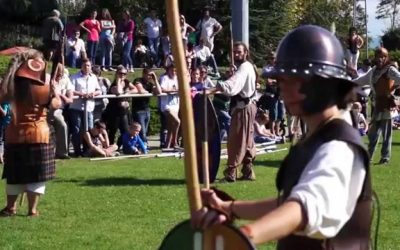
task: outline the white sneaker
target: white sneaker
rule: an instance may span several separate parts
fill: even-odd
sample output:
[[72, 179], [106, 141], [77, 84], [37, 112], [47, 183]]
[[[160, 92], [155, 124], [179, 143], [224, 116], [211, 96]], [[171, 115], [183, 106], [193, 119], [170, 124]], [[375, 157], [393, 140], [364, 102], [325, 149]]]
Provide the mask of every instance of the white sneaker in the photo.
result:
[[220, 78], [221, 77], [219, 72], [217, 72], [216, 74], [215, 72], [215, 77], [218, 78]]
[[133, 68], [132, 67], [129, 71], [129, 72], [134, 73], [135, 72]]

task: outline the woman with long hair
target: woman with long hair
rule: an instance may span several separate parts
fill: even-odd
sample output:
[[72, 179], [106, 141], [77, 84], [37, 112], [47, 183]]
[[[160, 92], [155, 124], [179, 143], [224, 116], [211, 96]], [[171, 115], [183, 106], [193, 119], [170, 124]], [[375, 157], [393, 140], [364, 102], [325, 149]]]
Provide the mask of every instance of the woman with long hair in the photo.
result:
[[101, 31], [100, 22], [96, 19], [97, 15], [97, 11], [93, 10], [91, 13], [89, 18], [80, 23], [80, 27], [88, 33], [87, 40], [87, 55], [93, 65], [95, 65], [96, 54], [98, 45], [99, 43], [99, 32]]
[[103, 8], [105, 9], [102, 9], [102, 13], [100, 21], [100, 25], [101, 29], [100, 38], [101, 61], [101, 68], [104, 72], [109, 70], [114, 71], [116, 70], [111, 67], [112, 65], [112, 54], [114, 47], [115, 43], [114, 39], [115, 27], [115, 23], [111, 16], [110, 12], [107, 8]]

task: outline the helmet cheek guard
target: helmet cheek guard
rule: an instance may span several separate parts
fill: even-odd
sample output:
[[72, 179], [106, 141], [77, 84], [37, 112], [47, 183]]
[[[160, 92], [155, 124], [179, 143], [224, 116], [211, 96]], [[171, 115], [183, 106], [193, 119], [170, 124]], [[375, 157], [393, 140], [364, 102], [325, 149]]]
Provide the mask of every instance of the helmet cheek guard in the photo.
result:
[[297, 28], [288, 33], [281, 41], [276, 52], [276, 62], [273, 69], [266, 76], [273, 78], [281, 76], [292, 76], [310, 79], [307, 83], [304, 83], [301, 92], [307, 96], [304, 102], [304, 111], [308, 113], [313, 113], [321, 111], [330, 105], [339, 104], [336, 95], [342, 95], [342, 98], [348, 94], [343, 92], [343, 90], [349, 91], [355, 86], [347, 72], [347, 68], [344, 51], [342, 46], [338, 39], [329, 31], [318, 26], [310, 25], [305, 25]]

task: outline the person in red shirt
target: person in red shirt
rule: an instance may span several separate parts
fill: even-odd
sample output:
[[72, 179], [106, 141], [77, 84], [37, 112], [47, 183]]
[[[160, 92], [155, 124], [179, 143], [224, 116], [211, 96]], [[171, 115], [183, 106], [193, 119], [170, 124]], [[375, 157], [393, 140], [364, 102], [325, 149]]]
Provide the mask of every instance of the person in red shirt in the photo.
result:
[[90, 18], [86, 19], [82, 22], [80, 23], [80, 27], [88, 33], [87, 40], [87, 55], [93, 65], [95, 65], [95, 61], [97, 48], [99, 43], [99, 32], [101, 31], [100, 22], [96, 19], [97, 15], [97, 11], [93, 10], [90, 15]]

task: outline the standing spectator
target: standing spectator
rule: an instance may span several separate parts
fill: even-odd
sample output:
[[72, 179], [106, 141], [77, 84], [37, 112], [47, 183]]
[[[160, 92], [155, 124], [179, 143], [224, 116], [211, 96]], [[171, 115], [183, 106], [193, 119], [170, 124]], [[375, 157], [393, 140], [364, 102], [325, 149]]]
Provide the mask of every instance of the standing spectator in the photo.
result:
[[167, 64], [167, 59], [172, 53], [171, 48], [171, 44], [170, 39], [169, 37], [167, 28], [163, 28], [163, 33], [160, 39], [162, 51], [163, 57], [163, 61], [162, 61], [164, 68]]
[[[132, 115], [133, 121], [137, 122], [141, 125], [141, 129], [139, 134], [143, 142], [147, 145], [147, 135], [150, 119], [150, 97], [138, 97], [136, 98], [132, 98]], [[154, 89], [154, 86], [158, 85], [158, 80], [156, 74], [149, 68], [144, 68], [142, 73], [142, 77], [135, 79], [133, 83], [138, 90], [142, 93], [153, 93]]]
[[0, 103], [2, 103], [6, 100], [13, 104], [13, 115], [12, 120], [6, 129], [4, 159], [4, 166], [2, 178], [6, 178], [6, 184], [5, 188], [7, 196], [7, 206], [0, 211], [0, 216], [4, 217], [16, 215], [16, 208], [18, 195], [26, 192], [28, 203], [28, 217], [35, 217], [39, 215], [37, 208], [39, 201], [39, 197], [45, 193], [45, 183], [55, 177], [55, 170], [54, 147], [50, 128], [47, 122], [47, 108], [58, 108], [61, 102], [59, 96], [53, 90], [50, 84], [50, 77], [46, 72], [46, 64], [41, 53], [33, 49], [20, 54], [16, 55], [11, 62], [1, 86]]
[[209, 66], [213, 69], [213, 73], [215, 74], [215, 77], [219, 78], [220, 76], [216, 62], [214, 56], [211, 52], [209, 48], [210, 47], [205, 46], [204, 39], [200, 37], [199, 45], [194, 47], [195, 57], [195, 62], [194, 67], [198, 67], [202, 65]]
[[129, 126], [129, 130], [126, 133], [122, 135], [123, 153], [126, 154], [147, 154], [147, 148], [146, 146], [139, 135], [139, 134], [141, 130], [141, 126], [138, 122], [134, 122]]
[[[114, 144], [116, 134], [118, 128], [121, 137], [128, 129], [130, 115], [129, 112], [129, 98], [110, 98], [109, 104], [104, 112], [104, 120], [106, 123], [108, 129], [108, 133], [110, 141], [110, 144]], [[123, 65], [119, 65], [115, 74], [115, 78], [109, 90], [108, 94], [112, 94], [117, 95], [138, 93], [137, 89], [127, 78], [127, 70]], [[120, 137], [117, 144], [120, 147], [122, 143]]]
[[222, 25], [214, 18], [210, 16], [210, 12], [209, 8], [206, 7], [203, 11], [203, 16], [201, 20], [197, 23], [196, 28], [196, 29], [200, 31], [200, 39], [203, 39], [205, 46], [207, 46], [210, 50], [212, 53], [214, 46], [214, 39], [215, 35], [219, 33], [222, 29]]
[[[91, 62], [87, 59], [82, 61], [81, 71], [71, 76], [71, 81], [74, 88], [74, 96], [77, 96], [79, 98], [73, 100], [69, 107], [70, 123], [70, 129], [72, 136], [72, 142], [76, 158], [83, 155], [81, 146], [82, 144], [81, 137], [84, 132], [93, 127], [93, 113], [95, 105], [94, 97], [101, 94], [100, 87], [96, 76], [92, 74], [91, 67]], [[85, 116], [87, 118], [85, 121]]]
[[156, 87], [157, 94], [164, 93], [168, 94], [165, 96], [161, 96], [159, 105], [161, 113], [164, 115], [166, 123], [167, 131], [166, 139], [164, 147], [168, 148], [172, 148], [178, 146], [177, 139], [180, 125], [179, 112], [179, 96], [177, 95], [178, 87], [178, 81], [176, 73], [175, 65], [171, 65], [166, 68], [166, 73], [160, 77], [160, 85]]
[[236, 179], [236, 169], [239, 164], [243, 164], [241, 180], [254, 180], [255, 176], [252, 164], [256, 153], [254, 141], [254, 122], [257, 109], [255, 104], [256, 82], [256, 75], [253, 64], [249, 62], [249, 52], [247, 46], [243, 43], [236, 43], [234, 46], [234, 58], [235, 62], [238, 66], [238, 70], [226, 81], [219, 81], [217, 84], [217, 90], [220, 90], [224, 95], [232, 96], [231, 101], [233, 105], [232, 115], [228, 138], [228, 165], [224, 172], [225, 180], [233, 183]]
[[[101, 67], [96, 65], [92, 69], [93, 74], [96, 76], [99, 83], [100, 88], [101, 92], [101, 95], [106, 95], [111, 85], [111, 81], [107, 78], [101, 76]], [[103, 111], [104, 111], [109, 101], [108, 98], [96, 98], [95, 101], [95, 107], [93, 113], [93, 119], [94, 121], [99, 120], [101, 119]]]
[[99, 33], [101, 30], [100, 22], [96, 19], [97, 15], [97, 11], [93, 10], [90, 15], [90, 18], [86, 19], [82, 22], [80, 23], [80, 27], [85, 30], [88, 34], [87, 41], [87, 51], [88, 57], [91, 62], [92, 65], [95, 65], [97, 48], [99, 43]]
[[348, 44], [347, 51], [347, 58], [348, 66], [353, 70], [357, 71], [358, 58], [359, 58], [360, 53], [359, 49], [362, 47], [364, 42], [360, 35], [357, 34], [357, 31], [355, 27], [350, 27], [349, 31], [349, 35], [347, 41], [347, 46]]
[[158, 65], [159, 62], [158, 55], [160, 40], [160, 32], [162, 27], [162, 23], [160, 19], [157, 18], [157, 15], [156, 10], [152, 9], [151, 11], [150, 9], [150, 16], [145, 18], [144, 20], [144, 24], [146, 27], [146, 34], [148, 38], [148, 43], [149, 47], [153, 60], [154, 65], [152, 66]]
[[124, 10], [122, 14], [122, 21], [119, 26], [118, 33], [119, 31], [118, 36], [120, 40], [122, 47], [122, 64], [128, 71], [133, 72], [134, 72], [134, 64], [131, 56], [131, 52], [133, 43], [134, 36], [135, 24], [131, 17], [129, 10]]
[[383, 136], [383, 141], [381, 151], [381, 158], [378, 164], [386, 164], [389, 162], [391, 155], [392, 133], [392, 120], [390, 112], [394, 106], [392, 93], [400, 84], [400, 72], [391, 63], [388, 52], [385, 48], [381, 47], [375, 50], [375, 66], [369, 70], [366, 74], [354, 80], [354, 81], [363, 85], [370, 84], [374, 98], [374, 109], [371, 117], [370, 126], [368, 134], [369, 143], [368, 147], [369, 155], [372, 157], [379, 139], [381, 132]]
[[69, 140], [68, 125], [65, 120], [63, 113], [65, 105], [70, 105], [73, 101], [73, 95], [74, 87], [71, 82], [69, 78], [69, 73], [66, 68], [59, 71], [56, 77], [55, 91], [60, 97], [62, 102], [61, 106], [57, 109], [50, 109], [48, 117], [50, 122], [53, 126], [55, 131], [56, 147], [56, 158], [61, 159], [70, 159], [69, 152]]
[[[10, 103], [8, 102], [2, 102], [0, 106], [0, 164], [3, 164], [4, 145], [5, 137], [5, 131], [7, 126], [10, 122], [12, 118], [11, 107]], [[1, 83], [1, 78], [0, 81]]]
[[45, 19], [42, 25], [42, 36], [44, 48], [45, 58], [50, 61], [52, 57], [54, 52], [57, 48], [59, 43], [62, 38], [62, 33], [64, 29], [64, 25], [60, 19], [60, 12], [55, 9], [51, 12], [50, 16]]
[[115, 28], [116, 28], [114, 20], [113, 20], [109, 11], [107, 8], [103, 8], [105, 9], [102, 9], [102, 13], [100, 21], [101, 32], [100, 33], [100, 39], [101, 61], [101, 66], [103, 71], [109, 71], [107, 70], [116, 71], [111, 67], [112, 63], [112, 54], [114, 47], [115, 43], [114, 36], [115, 32]]
[[185, 49], [187, 48], [188, 38], [189, 33], [194, 32], [197, 30], [187, 23], [186, 22], [185, 17], [184, 15], [180, 15], [180, 21], [181, 31], [183, 42], [184, 47]]
[[69, 67], [76, 68], [80, 68], [81, 66], [81, 60], [88, 57], [87, 56], [84, 42], [80, 37], [80, 32], [81, 31], [77, 30], [74, 33], [74, 37], [70, 37], [67, 41], [66, 50], [67, 60], [67, 64]]
[[[220, 127], [220, 134], [221, 142], [229, 133], [229, 129], [231, 124], [230, 105], [230, 97], [222, 94], [215, 94], [213, 100], [213, 102], [216, 113]], [[234, 73], [235, 69], [232, 65], [225, 73], [225, 74], [221, 80], [226, 80], [230, 78]], [[201, 69], [201, 75], [207, 75], [207, 73], [206, 69]]]

